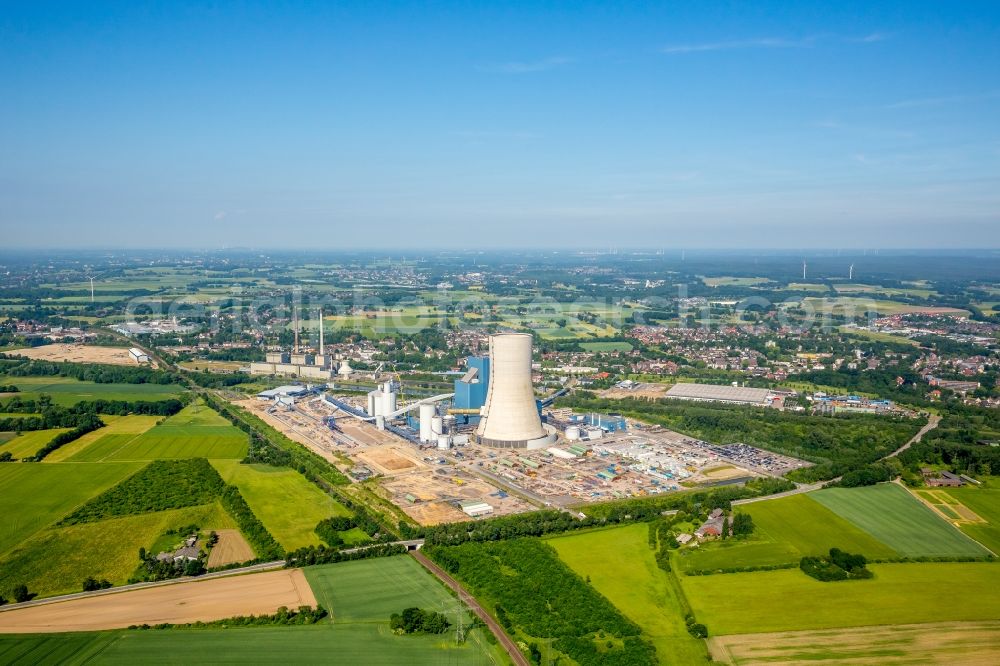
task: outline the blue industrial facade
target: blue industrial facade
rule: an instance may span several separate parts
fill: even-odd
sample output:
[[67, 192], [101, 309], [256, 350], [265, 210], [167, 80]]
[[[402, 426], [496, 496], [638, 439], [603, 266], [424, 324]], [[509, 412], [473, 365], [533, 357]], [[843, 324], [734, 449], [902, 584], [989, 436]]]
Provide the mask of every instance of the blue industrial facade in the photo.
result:
[[[464, 381], [464, 377], [454, 381], [454, 391], [453, 408], [462, 410], [469, 409], [478, 409], [485, 405], [488, 389], [490, 370], [490, 361], [488, 357], [480, 357], [470, 356], [467, 360], [467, 368], [477, 370], [476, 375], [472, 381]], [[463, 415], [456, 415], [459, 420], [468, 423], [478, 423], [479, 416]]]

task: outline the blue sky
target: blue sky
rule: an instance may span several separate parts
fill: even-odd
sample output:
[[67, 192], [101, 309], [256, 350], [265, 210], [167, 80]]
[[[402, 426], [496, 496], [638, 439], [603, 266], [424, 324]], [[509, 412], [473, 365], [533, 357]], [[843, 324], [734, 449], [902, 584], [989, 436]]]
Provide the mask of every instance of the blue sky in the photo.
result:
[[608, 3], [337, 3], [206, 3], [3, 2], [0, 14], [0, 226], [8, 247], [474, 247], [1000, 247], [1000, 4], [988, 2], [910, 2], [864, 3]]

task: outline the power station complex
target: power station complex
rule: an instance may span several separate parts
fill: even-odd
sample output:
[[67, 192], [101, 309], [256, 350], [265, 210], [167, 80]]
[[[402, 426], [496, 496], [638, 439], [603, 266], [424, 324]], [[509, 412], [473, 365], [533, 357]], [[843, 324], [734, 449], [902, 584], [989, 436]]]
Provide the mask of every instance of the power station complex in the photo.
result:
[[535, 399], [531, 378], [532, 336], [528, 334], [509, 333], [490, 336], [489, 342], [489, 362], [492, 373], [480, 422], [476, 431], [476, 440], [482, 445], [500, 448], [524, 448], [531, 449], [544, 448], [556, 441], [555, 432], [549, 432], [542, 426], [539, 403]]

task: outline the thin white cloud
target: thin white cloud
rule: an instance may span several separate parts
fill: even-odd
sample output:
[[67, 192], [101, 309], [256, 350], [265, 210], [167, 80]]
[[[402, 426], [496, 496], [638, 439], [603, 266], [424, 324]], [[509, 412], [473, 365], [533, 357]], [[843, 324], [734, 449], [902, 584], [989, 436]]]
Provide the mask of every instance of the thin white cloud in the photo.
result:
[[815, 41], [814, 36], [798, 40], [792, 40], [781, 38], [763, 38], [693, 44], [672, 45], [664, 47], [661, 51], [667, 54], [680, 54], [742, 49], [779, 48], [803, 48], [812, 46]]
[[221, 210], [216, 212], [212, 219], [220, 221], [226, 218], [229, 211]]
[[516, 61], [485, 66], [481, 68], [485, 71], [508, 74], [521, 74], [545, 71], [568, 65], [574, 62], [573, 58], [562, 56], [556, 56], [534, 61]]
[[860, 43], [874, 43], [883, 41], [891, 38], [892, 34], [881, 32], [874, 32], [858, 37], [841, 37], [834, 35], [813, 35], [798, 39], [780, 38], [773, 37], [688, 44], [669, 45], [660, 50], [667, 54], [679, 54], [748, 49], [784, 49], [807, 48], [814, 46], [820, 41], [830, 40]]
[[892, 33], [874, 32], [864, 36], [855, 38], [846, 38], [846, 41], [864, 43], [874, 43], [884, 41], [889, 39], [892, 37]]

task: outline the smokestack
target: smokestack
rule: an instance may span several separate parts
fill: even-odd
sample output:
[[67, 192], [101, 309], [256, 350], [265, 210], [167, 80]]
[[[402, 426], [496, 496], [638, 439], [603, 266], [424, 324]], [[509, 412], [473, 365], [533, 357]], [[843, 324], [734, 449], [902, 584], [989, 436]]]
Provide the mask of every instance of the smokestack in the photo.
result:
[[299, 337], [298, 314], [298, 309], [293, 307], [293, 317], [294, 339], [293, 351], [297, 354], [299, 353]]
[[322, 311], [322, 307], [317, 311], [319, 320], [319, 348], [318, 352], [320, 355], [324, 354], [324, 325]]
[[532, 335], [519, 333], [491, 335], [489, 339], [490, 381], [482, 418], [477, 431], [477, 438], [482, 445], [505, 448], [537, 448], [549, 445], [554, 438], [543, 428], [537, 409], [531, 378]]

